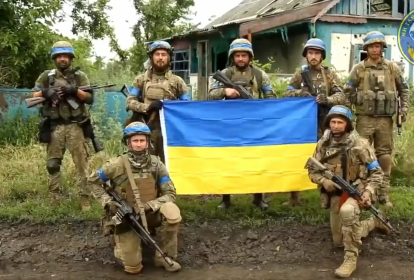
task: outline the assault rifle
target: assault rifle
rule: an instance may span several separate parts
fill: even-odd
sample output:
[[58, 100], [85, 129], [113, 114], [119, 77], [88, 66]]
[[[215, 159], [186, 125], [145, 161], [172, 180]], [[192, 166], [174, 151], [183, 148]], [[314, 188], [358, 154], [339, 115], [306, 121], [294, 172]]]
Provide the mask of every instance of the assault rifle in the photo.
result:
[[[31, 97], [33, 98], [29, 98], [25, 99], [26, 104], [27, 108], [30, 108], [35, 106], [41, 104], [46, 101], [46, 98], [42, 97]], [[95, 85], [83, 86], [77, 88], [84, 91], [94, 90], [116, 86], [116, 84], [109, 84], [107, 85]], [[79, 106], [79, 105], [73, 97], [67, 97], [67, 101], [72, 108], [72, 109], [76, 110]], [[54, 86], [49, 88], [51, 90], [57, 90], [59, 87]]]
[[[303, 70], [302, 69], [301, 74], [303, 85], [309, 89], [309, 93], [313, 96], [317, 96], [319, 93], [317, 89], [316, 92], [314, 86], [312, 83], [309, 75], [310, 75], [309, 69], [307, 70]], [[328, 114], [330, 109], [328, 105], [322, 104], [318, 104], [318, 128], [323, 127], [323, 123], [325, 119], [327, 114]]]
[[224, 75], [223, 74], [221, 71], [217, 71], [214, 75], [213, 78], [221, 83], [226, 87], [224, 88], [232, 88], [239, 92], [241, 99], [254, 99], [254, 97], [243, 87], [239, 85], [232, 83], [230, 79]]
[[[336, 187], [341, 190], [344, 191], [351, 197], [358, 201], [361, 201], [362, 193], [358, 189], [353, 187], [345, 180], [332, 172], [325, 166], [320, 162], [313, 157], [310, 157], [306, 163], [305, 168], [312, 169], [317, 171], [322, 172], [323, 176], [330, 180], [334, 182]], [[400, 233], [394, 229], [391, 225], [388, 220], [383, 219], [379, 214], [379, 211], [374, 206], [370, 205], [368, 210], [372, 212], [374, 216], [380, 220], [386, 227], [396, 234]]]
[[115, 224], [121, 224], [124, 219], [127, 223], [136, 234], [143, 240], [145, 244], [152, 247], [159, 252], [168, 265], [173, 266], [173, 262], [163, 250], [156, 244], [155, 240], [152, 239], [150, 235], [144, 228], [141, 224], [139, 220], [140, 220], [139, 215], [137, 215], [133, 207], [128, 204], [118, 194], [115, 190], [106, 187], [105, 191], [110, 195], [112, 199], [120, 205], [117, 210], [116, 214], [113, 218]]

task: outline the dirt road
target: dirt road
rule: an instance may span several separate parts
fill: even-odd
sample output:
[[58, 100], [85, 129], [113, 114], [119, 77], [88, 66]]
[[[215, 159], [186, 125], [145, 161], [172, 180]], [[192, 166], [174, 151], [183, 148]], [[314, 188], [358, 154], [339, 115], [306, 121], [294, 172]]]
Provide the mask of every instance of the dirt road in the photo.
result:
[[[185, 278], [194, 280], [271, 279], [285, 280], [296, 279], [304, 280], [327, 279], [335, 279], [332, 272], [342, 263], [343, 251], [332, 247], [328, 225], [322, 227], [298, 225], [271, 226], [255, 230], [235, 228], [226, 223], [206, 223], [197, 227], [183, 225], [180, 235], [179, 260], [183, 267], [181, 273], [169, 274], [158, 268], [153, 267], [150, 262], [151, 254], [148, 250], [142, 276], [126, 276], [115, 262], [107, 240], [101, 233], [99, 225], [95, 221], [57, 225], [18, 225], [2, 224], [0, 228], [0, 279], [26, 280], [55, 279], [64, 280], [98, 279], [102, 280], [117, 279], [149, 279], [154, 280], [163, 279], [180, 280]], [[363, 250], [359, 259], [357, 272], [351, 280], [414, 279], [414, 241], [412, 227], [405, 225], [400, 236], [384, 236], [378, 233], [374, 233], [364, 240]]]

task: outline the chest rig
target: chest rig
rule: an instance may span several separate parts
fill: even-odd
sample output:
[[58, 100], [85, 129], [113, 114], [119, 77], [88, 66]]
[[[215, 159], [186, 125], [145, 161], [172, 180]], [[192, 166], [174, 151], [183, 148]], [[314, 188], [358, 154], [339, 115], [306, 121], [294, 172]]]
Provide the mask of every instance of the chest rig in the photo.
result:
[[243, 87], [251, 94], [256, 98], [262, 98], [262, 92], [259, 88], [262, 83], [262, 74], [259, 69], [254, 68], [254, 66], [249, 66], [246, 71], [242, 72], [238, 70], [236, 66], [234, 66], [227, 68], [226, 75], [235, 85], [239, 85]]
[[[364, 189], [363, 182], [366, 169], [365, 168], [358, 159], [358, 157], [355, 152], [352, 148], [349, 149], [345, 146], [330, 146], [328, 145], [323, 148], [322, 153], [325, 156], [320, 160], [330, 171], [339, 176], [345, 180], [349, 183], [354, 185], [357, 184], [361, 192]], [[342, 194], [342, 191], [338, 190], [338, 194]]]
[[144, 78], [143, 93], [143, 97], [144, 103], [149, 104], [155, 100], [177, 100], [176, 93], [173, 91], [176, 91], [174, 87], [174, 82], [172, 78], [173, 76], [170, 70], [164, 75], [156, 75], [149, 71], [146, 71]]
[[381, 64], [377, 65], [365, 66], [366, 61], [361, 62], [362, 67], [358, 77], [359, 79], [359, 84], [356, 101], [356, 114], [372, 116], [392, 116], [396, 113], [397, 107], [397, 91], [395, 82], [394, 71], [391, 71], [389, 63], [385, 61]]
[[[68, 102], [63, 97], [56, 105], [48, 103], [44, 104], [41, 111], [42, 117], [46, 118], [50, 118], [52, 120], [56, 120], [60, 119], [67, 120], [75, 120], [79, 119], [85, 115], [85, 109], [84, 105], [80, 101], [80, 106], [76, 109], [71, 108]], [[47, 77], [43, 82], [43, 88], [58, 87], [62, 87], [68, 85], [73, 85], [80, 86], [80, 77], [78, 71], [74, 72], [69, 72], [65, 77], [60, 71], [56, 71], [56, 69], [46, 71]]]
[[[310, 78], [312, 85], [313, 88], [309, 88], [309, 92], [313, 92], [315, 95], [322, 94], [329, 96], [331, 90], [329, 84], [330, 86], [329, 80], [328, 82], [327, 73], [325, 72], [330, 71], [325, 68], [326, 67], [321, 67], [321, 69], [319, 70], [310, 69], [308, 65], [304, 65], [301, 67], [302, 73], [309, 73]], [[302, 87], [304, 86], [304, 82], [302, 80]]]

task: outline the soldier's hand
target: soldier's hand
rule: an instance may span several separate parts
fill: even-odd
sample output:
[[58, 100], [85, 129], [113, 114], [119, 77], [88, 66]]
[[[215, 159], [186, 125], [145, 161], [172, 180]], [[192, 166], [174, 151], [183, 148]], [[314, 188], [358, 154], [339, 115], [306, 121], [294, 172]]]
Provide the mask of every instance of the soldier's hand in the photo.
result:
[[322, 182], [322, 185], [324, 189], [328, 192], [334, 192], [336, 189], [334, 182], [331, 180], [324, 178]]
[[108, 208], [110, 212], [114, 213], [118, 210], [117, 209], [121, 207], [121, 205], [115, 201], [109, 201], [105, 206], [105, 208]]
[[53, 89], [47, 88], [48, 89], [43, 89], [42, 92], [43, 97], [47, 99], [48, 100], [52, 101], [52, 103], [56, 103], [58, 102], [60, 98], [57, 92]]
[[163, 102], [160, 100], [156, 100], [152, 102], [149, 106], [147, 110], [149, 112], [153, 111], [157, 111], [161, 110], [163, 106]]
[[407, 118], [407, 112], [405, 111], [403, 111], [401, 115], [401, 119], [402, 123], [406, 122]]
[[319, 104], [328, 104], [328, 97], [324, 94], [318, 94], [316, 98], [316, 102]]
[[369, 207], [371, 204], [371, 193], [367, 190], [363, 192], [361, 198], [360, 203], [359, 201], [360, 205], [361, 205], [365, 207]]
[[240, 95], [238, 91], [232, 88], [225, 88], [225, 96], [229, 98], [236, 98], [240, 97]]
[[78, 87], [77, 87], [73, 85], [67, 85], [60, 88], [60, 89], [63, 94], [69, 96], [76, 96], [76, 95], [78, 91]]

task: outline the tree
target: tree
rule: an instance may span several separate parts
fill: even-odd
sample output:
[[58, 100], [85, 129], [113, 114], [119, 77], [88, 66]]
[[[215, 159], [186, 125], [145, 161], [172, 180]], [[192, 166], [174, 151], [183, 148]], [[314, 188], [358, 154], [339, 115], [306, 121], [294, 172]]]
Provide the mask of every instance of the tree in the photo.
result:
[[[121, 58], [124, 54], [119, 48], [113, 35], [113, 31], [108, 22], [105, 10], [109, 8], [107, 4], [109, 0], [98, 0], [91, 5], [85, 0], [39, 0], [35, 1], [23, 0], [10, 1], [6, 0], [0, 0], [0, 84], [23, 87], [31, 87], [39, 74], [45, 69], [52, 67], [50, 57], [50, 50], [53, 43], [58, 40], [69, 40], [51, 30], [52, 24], [64, 18], [63, 5], [68, 4], [72, 9], [71, 15], [74, 20], [72, 31], [76, 35], [83, 35], [95, 39], [99, 39], [109, 36], [114, 49], [119, 49]], [[87, 62], [80, 62], [81, 59], [90, 57], [91, 45], [87, 38], [72, 41], [77, 49], [78, 62], [86, 66]]]
[[135, 25], [133, 29], [133, 35], [136, 39], [136, 43], [131, 49], [131, 60], [132, 70], [136, 72], [143, 70], [143, 64], [147, 58], [147, 49], [145, 43], [160, 39], [165, 38], [184, 33], [197, 27], [198, 26], [190, 23], [190, 17], [191, 13], [190, 9], [194, 6], [194, 0], [149, 0], [145, 1], [139, 0], [133, 0], [135, 8], [137, 12], [139, 20]]

